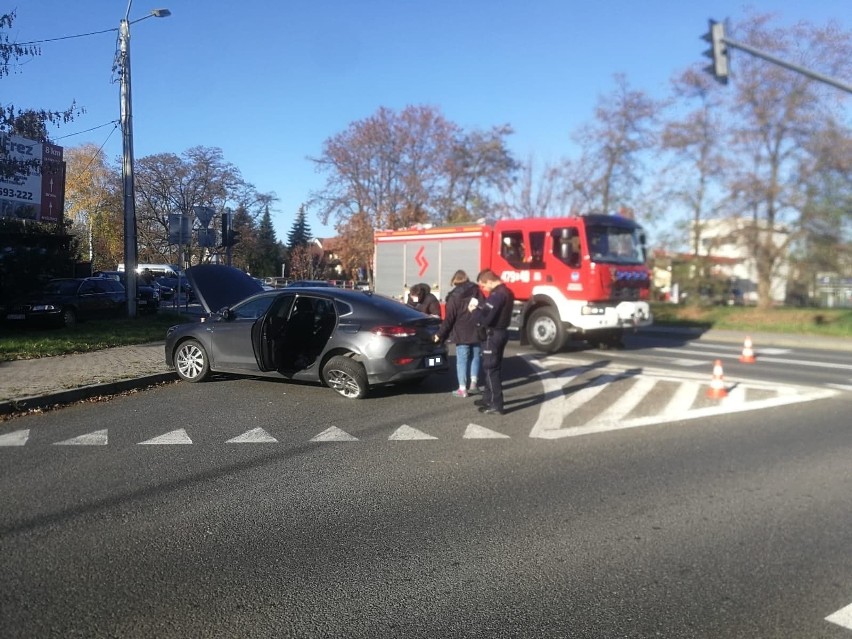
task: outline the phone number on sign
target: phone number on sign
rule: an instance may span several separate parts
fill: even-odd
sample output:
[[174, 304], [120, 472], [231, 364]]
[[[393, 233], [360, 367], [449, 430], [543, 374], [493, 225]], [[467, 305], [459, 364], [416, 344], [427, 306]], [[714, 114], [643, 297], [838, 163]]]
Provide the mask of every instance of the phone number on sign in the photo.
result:
[[23, 200], [33, 200], [34, 193], [26, 191], [3, 187], [0, 187], [0, 196], [8, 197]]

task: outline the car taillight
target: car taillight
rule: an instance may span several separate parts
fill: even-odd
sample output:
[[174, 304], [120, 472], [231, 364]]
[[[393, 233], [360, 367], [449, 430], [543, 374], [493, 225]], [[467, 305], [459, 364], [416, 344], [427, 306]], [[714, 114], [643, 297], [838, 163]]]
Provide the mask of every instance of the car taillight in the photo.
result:
[[399, 337], [412, 337], [416, 335], [416, 329], [412, 327], [396, 326], [380, 326], [373, 329], [371, 332], [377, 336], [398, 338]]

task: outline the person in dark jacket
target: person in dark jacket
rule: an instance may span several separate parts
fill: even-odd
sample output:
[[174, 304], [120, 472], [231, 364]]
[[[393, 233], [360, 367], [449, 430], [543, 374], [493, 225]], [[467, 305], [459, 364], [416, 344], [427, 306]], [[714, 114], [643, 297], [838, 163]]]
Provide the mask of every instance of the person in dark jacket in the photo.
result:
[[424, 283], [414, 284], [410, 289], [407, 304], [417, 310], [426, 314], [441, 317], [441, 307], [438, 298], [432, 293], [429, 285]]
[[504, 352], [508, 339], [508, 329], [511, 319], [515, 296], [493, 271], [488, 269], [481, 272], [477, 277], [478, 284], [489, 294], [483, 304], [473, 297], [468, 307], [480, 328], [485, 329], [485, 339], [482, 345], [482, 367], [485, 377], [485, 385], [482, 399], [474, 403], [480, 406], [479, 411], [486, 414], [504, 414], [504, 401], [502, 387], [502, 374], [501, 370]]
[[[478, 377], [480, 366], [481, 347], [475, 318], [467, 309], [472, 297], [482, 298], [481, 292], [478, 286], [470, 281], [465, 271], [457, 270], [451, 280], [452, 289], [446, 300], [445, 317], [435, 337], [435, 343], [448, 340], [455, 344], [458, 386], [453, 392], [453, 396], [463, 398], [478, 391]], [[470, 384], [468, 391], [468, 380]]]

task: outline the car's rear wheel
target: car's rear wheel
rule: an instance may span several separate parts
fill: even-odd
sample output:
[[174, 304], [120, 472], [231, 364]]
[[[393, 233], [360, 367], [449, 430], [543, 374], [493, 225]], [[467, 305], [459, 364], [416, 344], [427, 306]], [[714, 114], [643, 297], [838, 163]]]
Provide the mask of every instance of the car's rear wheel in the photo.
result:
[[367, 374], [362, 364], [347, 357], [335, 356], [326, 363], [322, 370], [324, 383], [343, 396], [349, 399], [360, 399], [365, 397], [369, 389]]
[[205, 349], [198, 341], [190, 339], [181, 343], [175, 353], [174, 360], [174, 366], [177, 373], [181, 379], [190, 382], [199, 382], [203, 381], [209, 377], [210, 373], [209, 359]]
[[77, 324], [77, 314], [74, 308], [65, 308], [62, 312], [62, 322], [65, 327], [71, 327]]

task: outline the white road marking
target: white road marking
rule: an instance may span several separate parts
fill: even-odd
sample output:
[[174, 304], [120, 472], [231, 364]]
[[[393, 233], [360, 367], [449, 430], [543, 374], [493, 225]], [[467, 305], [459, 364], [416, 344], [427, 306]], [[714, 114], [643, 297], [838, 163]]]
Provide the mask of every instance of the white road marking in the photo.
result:
[[661, 413], [663, 417], [676, 418], [689, 410], [697, 398], [701, 385], [696, 382], [685, 381], [679, 385], [677, 389]]
[[22, 430], [16, 431], [0, 436], [0, 446], [21, 446], [25, 445], [29, 437], [29, 429]]
[[835, 389], [843, 391], [852, 391], [852, 385], [849, 385], [839, 384], [830, 383], [826, 385], [828, 386]]
[[438, 438], [425, 433], [408, 425], [404, 424], [388, 437], [389, 440], [394, 440], [398, 441], [405, 440], [434, 440]]
[[[771, 357], [762, 356], [764, 351], [756, 351], [756, 358], [758, 362], [764, 362], [782, 364], [789, 364], [801, 366], [846, 370], [852, 370], [852, 365], [819, 361], [814, 361], [802, 359], [795, 359]], [[664, 348], [654, 348], [653, 351], [668, 352], [690, 355], [697, 355], [701, 353], [684, 349]]]
[[852, 604], [845, 607], [826, 617], [825, 620], [847, 629], [852, 630]]
[[670, 364], [674, 366], [693, 367], [707, 364], [707, 359], [700, 359], [702, 360], [694, 359], [678, 358], [670, 361]]
[[259, 428], [252, 429], [241, 435], [226, 441], [226, 443], [276, 443], [279, 441], [262, 428], [258, 427]]
[[337, 427], [331, 426], [314, 437], [309, 441], [316, 442], [350, 441], [358, 441], [358, 438], [355, 437]]
[[[591, 400], [610, 382], [631, 378], [635, 375], [629, 370], [614, 371], [612, 367], [599, 368], [592, 363], [585, 366], [570, 368], [556, 375], [548, 371], [540, 377], [544, 390], [544, 398], [537, 420], [530, 433], [530, 437], [555, 439], [711, 416], [760, 409], [825, 398], [837, 395], [833, 390], [795, 387], [776, 384], [738, 381], [731, 387], [730, 379], [727, 384], [731, 389], [727, 397], [712, 406], [692, 408], [702, 386], [694, 380], [685, 379], [683, 374], [676, 377], [665, 371], [645, 369], [637, 380], [614, 404], [592, 419], [579, 426], [563, 427], [564, 420], [585, 402]], [[627, 419], [629, 412], [650, 394], [659, 379], [681, 385], [659, 414]], [[565, 394], [564, 387], [582, 373], [599, 374], [588, 385], [574, 393]], [[760, 400], [747, 401], [746, 389], [761, 390], [775, 395]], [[524, 355], [525, 359], [535, 368], [544, 370], [534, 356]]]
[[476, 424], [470, 423], [467, 427], [463, 436], [463, 438], [476, 439], [501, 438], [510, 438], [509, 436]]
[[108, 432], [107, 428], [66, 440], [54, 443], [54, 445], [107, 445], [108, 441]]
[[193, 444], [185, 429], [178, 429], [165, 434], [139, 443], [139, 445], [174, 445]]
[[627, 415], [640, 403], [656, 384], [656, 380], [649, 378], [640, 378], [612, 404], [596, 417], [602, 421], [619, 421]]

